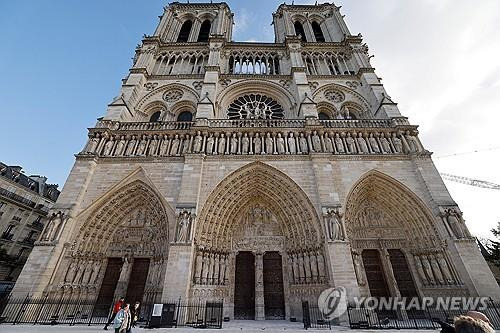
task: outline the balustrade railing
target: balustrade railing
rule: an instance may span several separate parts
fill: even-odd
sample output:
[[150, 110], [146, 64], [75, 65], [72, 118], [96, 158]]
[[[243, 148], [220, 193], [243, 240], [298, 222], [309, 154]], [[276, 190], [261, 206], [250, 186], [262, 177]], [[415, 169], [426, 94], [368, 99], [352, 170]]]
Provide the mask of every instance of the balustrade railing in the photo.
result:
[[212, 120], [209, 120], [209, 126], [216, 128], [250, 128], [269, 127], [276, 128], [274, 127], [283, 128], [300, 128], [305, 126], [306, 121], [301, 119], [258, 119], [254, 120], [238, 119], [216, 119]]
[[248, 45], [245, 47], [241, 47], [235, 48], [229, 47], [226, 52], [227, 66], [224, 72], [225, 74], [248, 75], [281, 75], [286, 74], [286, 66], [283, 66], [282, 61], [286, 50], [271, 46], [265, 47], [255, 45], [255, 47], [249, 47]]
[[329, 128], [375, 128], [379, 127], [386, 128], [392, 127], [392, 121], [388, 119], [366, 119], [348, 120], [344, 120], [341, 119], [337, 120], [320, 120], [320, 122], [324, 127]]
[[130, 131], [137, 131], [158, 130], [186, 130], [191, 128], [194, 122], [189, 122], [171, 121], [169, 122], [121, 122], [118, 128], [119, 130]]

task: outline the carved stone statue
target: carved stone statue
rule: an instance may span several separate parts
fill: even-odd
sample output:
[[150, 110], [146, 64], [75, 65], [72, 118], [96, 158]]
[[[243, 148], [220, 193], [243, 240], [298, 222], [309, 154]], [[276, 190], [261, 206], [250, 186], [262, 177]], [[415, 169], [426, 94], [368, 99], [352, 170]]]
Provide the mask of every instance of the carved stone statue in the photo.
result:
[[338, 210], [334, 209], [327, 211], [326, 222], [327, 220], [327, 227], [328, 235], [330, 240], [344, 240], [344, 237], [341, 223], [342, 219], [342, 215]]
[[455, 282], [454, 280], [448, 264], [442, 253], [438, 253], [436, 256], [436, 259], [443, 274], [443, 277], [448, 284], [454, 284]]
[[210, 133], [207, 139], [206, 148], [206, 152], [207, 154], [211, 154], [213, 153], [214, 143], [214, 138], [212, 133]]
[[291, 154], [296, 154], [296, 144], [295, 139], [293, 131], [291, 134], [290, 132], [288, 139], [287, 137], [287, 141], [290, 155]]
[[100, 140], [100, 135], [99, 133], [95, 133], [94, 136], [93, 136], [90, 138], [88, 143], [84, 150], [85, 153], [92, 154], [96, 153], [96, 150], [99, 144]]
[[158, 138], [157, 134], [156, 136], [155, 134], [152, 139], [148, 148], [148, 155], [151, 156], [157, 156]]
[[125, 136], [121, 136], [121, 137], [119, 141], [116, 146], [115, 151], [115, 156], [122, 156], [124, 152], [124, 147], [125, 149], [126, 143]]
[[345, 153], [344, 146], [342, 140], [342, 139], [339, 134], [340, 133], [336, 133], [335, 136], [335, 140], [334, 138], [336, 148], [338, 153], [341, 154]]
[[324, 137], [323, 139], [326, 152], [331, 153], [333, 153], [334, 152], [333, 145], [332, 141], [329, 135], [330, 134], [326, 132], [324, 133]]
[[322, 152], [321, 141], [319, 136], [317, 133], [317, 131], [313, 131], [311, 141], [312, 139], [312, 143], [314, 152], [318, 152], [318, 153]]
[[435, 280], [430, 263], [428, 259], [425, 255], [421, 255], [421, 261], [425, 272], [427, 277], [430, 284], [434, 285], [436, 284]]
[[166, 133], [163, 137], [163, 139], [160, 144], [160, 156], [168, 156], [169, 154], [170, 144], [170, 140], [168, 135]]
[[369, 152], [367, 144], [364, 138], [363, 137], [362, 133], [359, 133], [358, 136], [357, 140], [360, 151], [358, 152], [361, 154], [368, 154]]
[[262, 148], [261, 150], [262, 145], [262, 141], [260, 135], [259, 137], [259, 133], [256, 133], [256, 135], [253, 141], [254, 145], [254, 151], [256, 155], [261, 154], [262, 152]]
[[191, 138], [189, 134], [186, 134], [184, 139], [182, 149], [182, 153], [183, 155], [191, 152]]
[[201, 135], [200, 131], [198, 131], [194, 139], [193, 150], [194, 153], [200, 153], [202, 149], [203, 138]]
[[307, 140], [302, 132], [301, 134], [300, 132], [299, 142], [299, 146], [302, 154], [308, 154], [308, 145]]
[[185, 210], [179, 213], [178, 221], [177, 238], [176, 236], [177, 242], [181, 243], [190, 241], [190, 234], [191, 224], [192, 220], [191, 213], [186, 210]]
[[97, 260], [93, 262], [92, 268], [92, 272], [91, 276], [89, 280], [89, 284], [93, 285], [97, 283], [97, 279], [99, 275], [101, 264], [101, 262]]
[[223, 132], [221, 135], [218, 141], [218, 154], [225, 154], [226, 139]]
[[112, 135], [109, 140], [106, 143], [104, 149], [103, 155], [106, 156], [111, 156], [112, 154], [113, 148], [115, 143], [114, 138]]
[[196, 261], [195, 278], [195, 283], [198, 284], [200, 283], [202, 271], [203, 261], [202, 256], [202, 252], [200, 251], [197, 252]]
[[392, 136], [392, 140], [394, 148], [396, 153], [402, 153], [403, 151], [403, 147], [401, 139], [397, 137], [396, 133], [393, 133]]
[[347, 148], [349, 153], [352, 154], [356, 154], [357, 152], [356, 145], [354, 139], [351, 135], [351, 133], [347, 133], [346, 142]]
[[90, 261], [86, 263], [85, 269], [83, 274], [82, 283], [85, 284], [89, 284], [92, 272], [93, 267], [93, 263], [94, 262]]
[[419, 275], [421, 282], [422, 280], [423, 285], [428, 285], [429, 283], [429, 282], [426, 276], [423, 268], [422, 263], [419, 256], [415, 255], [414, 258], [415, 263], [417, 271], [417, 272]]
[[170, 155], [177, 156], [179, 155], [179, 151], [178, 153], [180, 142], [179, 136], [177, 133], [174, 137], [174, 138], [172, 141], [170, 149]]
[[373, 133], [370, 133], [369, 138], [369, 143], [371, 148], [374, 153], [380, 153], [380, 149], [378, 145], [378, 143], [376, 139], [373, 135]]
[[126, 255], [124, 258], [123, 256], [123, 263], [121, 268], [119, 277], [118, 281], [127, 281], [128, 277], [129, 269], [131, 265], [130, 260]]
[[432, 270], [437, 281], [438, 283], [442, 285], [446, 283], [445, 282], [441, 271], [439, 267], [439, 265], [436, 259], [433, 255], [429, 255], [429, 260]]
[[231, 138], [231, 148], [230, 153], [234, 155], [238, 153], [238, 147], [239, 143], [238, 140], [236, 132], [235, 134], [234, 132]]
[[64, 281], [67, 283], [73, 283], [73, 280], [74, 282], [77, 266], [77, 264], [75, 260], [73, 259], [70, 264]]
[[366, 281], [364, 277], [364, 271], [361, 256], [358, 252], [353, 251], [353, 262], [357, 279], [358, 283], [358, 285], [362, 286], [366, 285]]
[[416, 141], [416, 138], [412, 135], [411, 135], [409, 131], [406, 131], [406, 140], [408, 144], [410, 152], [413, 153], [418, 152], [419, 150], [419, 146]]
[[464, 233], [463, 226], [462, 227], [463, 221], [461, 215], [455, 210], [451, 208], [446, 210], [445, 211], [445, 219], [452, 232], [457, 239], [459, 239], [466, 238], [466, 234]]
[[384, 133], [381, 133], [380, 141], [383, 154], [384, 153], [391, 153], [391, 150], [389, 142], [385, 136]]
[[126, 151], [125, 152], [125, 156], [132, 156], [134, 153], [137, 140], [135, 135], [133, 135], [129, 141], [127, 147]]
[[242, 154], [248, 154], [249, 152], [249, 138], [246, 132], [245, 132], [241, 140], [242, 142], [241, 150]]
[[146, 148], [148, 141], [148, 139], [146, 135], [143, 135], [142, 138], [139, 143], [138, 148], [137, 146], [136, 156], [145, 156], [146, 152]]
[[51, 241], [55, 240], [62, 226], [64, 219], [64, 214], [60, 211], [56, 213], [53, 213], [48, 223], [45, 231], [41, 239], [47, 241]]
[[268, 133], [267, 132], [265, 141], [266, 153], [268, 154], [272, 154], [274, 153], [273, 146], [273, 138], [272, 138], [270, 133]]
[[276, 142], [277, 150], [278, 154], [285, 154], [285, 144], [284, 140], [281, 135], [281, 133], [278, 133], [277, 135]]

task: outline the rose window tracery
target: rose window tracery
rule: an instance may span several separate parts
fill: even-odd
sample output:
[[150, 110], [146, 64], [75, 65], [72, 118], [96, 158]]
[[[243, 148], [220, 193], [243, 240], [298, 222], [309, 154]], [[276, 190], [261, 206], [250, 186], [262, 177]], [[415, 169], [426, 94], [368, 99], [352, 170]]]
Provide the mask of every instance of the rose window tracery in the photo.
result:
[[284, 119], [284, 111], [282, 106], [278, 102], [271, 98], [264, 95], [256, 94], [248, 94], [240, 97], [230, 104], [227, 113], [229, 119]]
[[345, 95], [340, 91], [332, 89], [328, 89], [330, 90], [326, 90], [324, 93], [325, 98], [330, 101], [336, 103], [340, 103], [344, 101], [345, 99]]

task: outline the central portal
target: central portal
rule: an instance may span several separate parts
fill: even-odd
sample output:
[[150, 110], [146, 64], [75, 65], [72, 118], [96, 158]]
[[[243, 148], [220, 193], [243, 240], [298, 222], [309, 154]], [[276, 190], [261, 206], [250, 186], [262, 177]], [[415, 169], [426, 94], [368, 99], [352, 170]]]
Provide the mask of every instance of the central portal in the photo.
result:
[[252, 252], [240, 252], [236, 257], [235, 286], [234, 309], [234, 315], [235, 319], [251, 320], [255, 319], [255, 260]]

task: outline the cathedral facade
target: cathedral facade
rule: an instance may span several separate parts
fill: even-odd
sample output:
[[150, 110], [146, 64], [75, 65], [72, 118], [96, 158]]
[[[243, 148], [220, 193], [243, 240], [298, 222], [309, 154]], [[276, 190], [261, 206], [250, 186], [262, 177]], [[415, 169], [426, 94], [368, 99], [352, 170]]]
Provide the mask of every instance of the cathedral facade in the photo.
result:
[[448, 192], [427, 151], [419, 140], [417, 128], [401, 115], [395, 102], [389, 97], [370, 63], [368, 48], [360, 35], [351, 35], [336, 5], [280, 5], [273, 15], [275, 43], [232, 42], [233, 14], [226, 3], [187, 4], [173, 3], [166, 8], [153, 35], [145, 36], [136, 50], [133, 64], [119, 94], [108, 107], [107, 113], [88, 132], [88, 143], [76, 157], [75, 164], [52, 211], [50, 220], [34, 248], [14, 288], [13, 294], [53, 295], [57, 297], [97, 297], [96, 304], [105, 307], [122, 294], [130, 301], [165, 302], [175, 299], [224, 300], [224, 316], [239, 319], [269, 319], [301, 317], [301, 300], [315, 300], [326, 287], [344, 286], [349, 296], [489, 296], [500, 299], [500, 290], [466, 226], [461, 211]]

